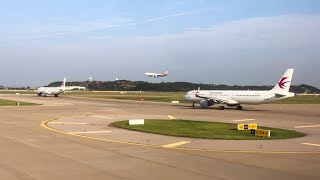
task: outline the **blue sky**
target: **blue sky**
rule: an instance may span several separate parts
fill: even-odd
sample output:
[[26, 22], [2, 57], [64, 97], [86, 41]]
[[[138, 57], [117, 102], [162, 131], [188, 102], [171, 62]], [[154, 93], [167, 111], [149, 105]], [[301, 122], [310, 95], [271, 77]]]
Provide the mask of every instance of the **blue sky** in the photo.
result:
[[[286, 68], [295, 68], [294, 84], [305, 83], [320, 87], [318, 67], [320, 67], [320, 35], [320, 1], [282, 0], [255, 1], [251, 0], [217, 1], [212, 0], [146, 1], [142, 0], [132, 1], [77, 0], [61, 1], [57, 0], [45, 1], [36, 0], [26, 1], [13, 1], [0, 1], [0, 37], [1, 85], [25, 85], [38, 86], [62, 79], [65, 75], [70, 80], [87, 80], [89, 76], [97, 80], [112, 80], [116, 78], [134, 80], [144, 80], [152, 82], [171, 81], [186, 81], [207, 83], [244, 85], [273, 84], [278, 80]], [[161, 72], [169, 69], [169, 76], [165, 79], [155, 80], [149, 79], [142, 74], [147, 71]]]

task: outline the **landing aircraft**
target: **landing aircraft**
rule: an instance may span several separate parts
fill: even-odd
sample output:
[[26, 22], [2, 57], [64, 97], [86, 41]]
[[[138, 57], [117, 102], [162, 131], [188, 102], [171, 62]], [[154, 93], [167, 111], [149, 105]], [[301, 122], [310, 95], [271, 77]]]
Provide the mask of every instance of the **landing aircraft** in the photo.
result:
[[45, 97], [49, 95], [54, 95], [56, 97], [60, 96], [58, 95], [64, 92], [65, 90], [66, 78], [64, 78], [63, 83], [62, 81], [61, 87], [41, 87], [37, 89], [37, 95], [40, 96], [45, 96]]
[[148, 73], [150, 72], [145, 73], [145, 75], [151, 77], [155, 78], [164, 77], [168, 75], [168, 71], [166, 71], [162, 74], [154, 73]]
[[187, 92], [184, 96], [184, 99], [187, 101], [193, 102], [193, 108], [195, 103], [195, 102], [199, 102], [201, 108], [207, 108], [215, 104], [220, 104], [219, 110], [224, 110], [224, 105], [231, 107], [235, 107], [239, 110], [243, 110], [241, 104], [261, 104], [268, 103], [279, 100], [295, 96], [295, 93], [289, 92], [289, 90], [292, 79], [294, 69], [288, 69], [285, 73], [280, 79], [276, 85], [271, 90], [267, 91], [249, 91], [251, 90], [244, 91], [222, 90], [224, 91], [216, 90], [200, 90], [200, 89]]

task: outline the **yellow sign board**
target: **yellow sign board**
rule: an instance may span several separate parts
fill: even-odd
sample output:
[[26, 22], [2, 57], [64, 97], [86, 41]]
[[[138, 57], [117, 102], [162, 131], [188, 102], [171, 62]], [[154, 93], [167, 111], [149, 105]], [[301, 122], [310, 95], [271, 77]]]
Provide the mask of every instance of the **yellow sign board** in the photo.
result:
[[237, 129], [240, 130], [246, 130], [257, 129], [258, 125], [257, 127], [257, 124], [238, 124]]
[[254, 135], [260, 137], [270, 137], [270, 132], [272, 131], [268, 130], [254, 129], [251, 130], [251, 135]]

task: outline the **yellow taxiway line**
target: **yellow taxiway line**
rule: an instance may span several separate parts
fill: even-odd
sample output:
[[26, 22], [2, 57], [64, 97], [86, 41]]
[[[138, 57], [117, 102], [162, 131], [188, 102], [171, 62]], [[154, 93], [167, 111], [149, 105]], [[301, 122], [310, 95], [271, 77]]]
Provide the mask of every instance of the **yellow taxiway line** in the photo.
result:
[[108, 133], [113, 131], [83, 131], [81, 132], [70, 132], [68, 133], [75, 134], [89, 134], [102, 133]]
[[307, 128], [320, 127], [320, 125], [310, 125], [306, 126], [296, 126], [293, 128]]
[[171, 148], [179, 146], [190, 143], [192, 141], [182, 141], [174, 143], [165, 145], [161, 146], [164, 148]]
[[300, 143], [304, 145], [315, 146], [320, 147], [320, 144], [316, 144], [308, 143]]
[[243, 119], [241, 120], [234, 120], [234, 122], [240, 122], [249, 121], [253, 121], [257, 119]]
[[[231, 153], [247, 153], [266, 154], [320, 154], [320, 151], [264, 151], [244, 150], [228, 150], [208, 149], [192, 148], [176, 147], [172, 147], [169, 149], [180, 150], [197, 151], [202, 152]], [[70, 135], [83, 138], [97, 140], [107, 142], [117, 143], [130, 145], [134, 145], [144, 147], [164, 148], [160, 145], [154, 145], [138, 143], [134, 142], [130, 142], [114, 140], [101, 138], [86, 136], [79, 134], [74, 134], [55, 129], [48, 126], [47, 125], [50, 121], [57, 120], [58, 118], [56, 119], [52, 119], [41, 122], [40, 126], [46, 129], [63, 134], [68, 135]]]

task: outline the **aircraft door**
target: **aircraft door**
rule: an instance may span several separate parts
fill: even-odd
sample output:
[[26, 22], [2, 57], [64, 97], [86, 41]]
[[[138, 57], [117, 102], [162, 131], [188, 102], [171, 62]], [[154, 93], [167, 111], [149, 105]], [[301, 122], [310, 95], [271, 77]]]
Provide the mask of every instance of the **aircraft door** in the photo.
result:
[[265, 93], [264, 95], [265, 99], [264, 97], [265, 100], [269, 100], [269, 93]]
[[231, 93], [231, 97], [234, 101], [235, 97], [235, 93]]

